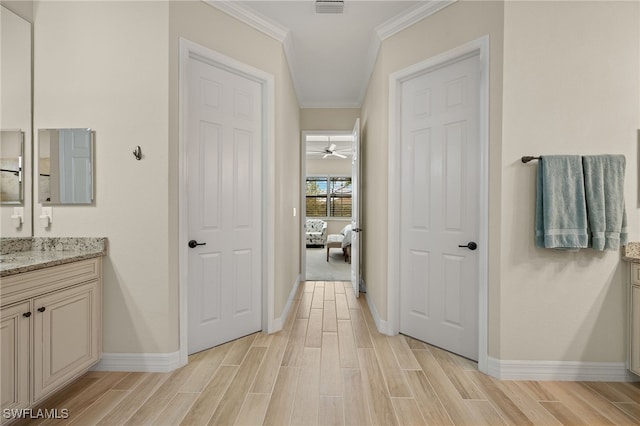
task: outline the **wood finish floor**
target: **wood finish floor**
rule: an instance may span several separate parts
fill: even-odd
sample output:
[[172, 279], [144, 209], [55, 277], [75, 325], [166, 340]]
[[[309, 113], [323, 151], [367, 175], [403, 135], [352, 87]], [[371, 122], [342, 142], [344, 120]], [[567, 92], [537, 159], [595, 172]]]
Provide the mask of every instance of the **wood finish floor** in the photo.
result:
[[[405, 336], [390, 337], [379, 334], [363, 298], [356, 299], [349, 283], [335, 282], [309, 282], [301, 284], [290, 316], [283, 331], [270, 335], [257, 333], [191, 356], [188, 365], [171, 373], [148, 373], [90, 372], [43, 404], [42, 408], [69, 409], [69, 418], [60, 423], [76, 425], [206, 425], [453, 425], [539, 424], [544, 425], [607, 425], [640, 424], [640, 385], [632, 383], [499, 381], [479, 373], [475, 363]], [[21, 424], [50, 424], [54, 421], [30, 421]]]

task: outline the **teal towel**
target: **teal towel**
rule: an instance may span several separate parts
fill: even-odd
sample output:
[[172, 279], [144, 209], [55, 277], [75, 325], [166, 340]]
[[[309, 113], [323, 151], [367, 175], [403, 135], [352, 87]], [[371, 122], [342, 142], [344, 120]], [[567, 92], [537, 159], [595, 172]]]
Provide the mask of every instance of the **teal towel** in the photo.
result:
[[616, 250], [627, 242], [627, 223], [624, 196], [625, 160], [624, 155], [601, 155], [597, 156], [583, 156], [583, 163], [585, 182], [585, 188], [589, 227], [590, 245], [594, 250]]
[[580, 156], [574, 155], [570, 156], [542, 156], [538, 163], [538, 173], [536, 197], [536, 246], [542, 248], [550, 248], [574, 250], [588, 247], [587, 214], [585, 197], [583, 167]]

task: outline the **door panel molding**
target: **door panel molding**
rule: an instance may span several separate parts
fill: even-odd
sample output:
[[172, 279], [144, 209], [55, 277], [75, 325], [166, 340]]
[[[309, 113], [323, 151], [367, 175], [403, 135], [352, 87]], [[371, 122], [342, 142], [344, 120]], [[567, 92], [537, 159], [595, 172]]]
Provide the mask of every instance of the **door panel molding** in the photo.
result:
[[192, 58], [256, 82], [261, 85], [263, 122], [261, 131], [262, 149], [262, 201], [261, 210], [262, 232], [262, 269], [261, 273], [262, 289], [262, 330], [271, 333], [277, 331], [279, 322], [275, 319], [274, 305], [275, 279], [275, 257], [273, 248], [275, 240], [275, 205], [265, 201], [275, 199], [275, 171], [273, 165], [275, 157], [275, 81], [274, 76], [186, 39], [180, 37], [179, 112], [179, 222], [178, 237], [179, 267], [179, 353], [180, 365], [186, 365], [188, 360], [188, 347], [187, 342], [188, 328], [188, 301], [187, 297], [188, 269], [188, 223], [187, 219], [188, 193], [187, 147], [186, 132], [188, 120], [186, 98], [188, 91], [188, 60]]
[[[472, 56], [479, 55], [480, 67], [479, 120], [480, 207], [478, 253], [479, 257], [478, 330], [478, 369], [486, 374], [488, 366], [488, 221], [489, 201], [488, 194], [489, 112], [489, 36], [484, 36], [463, 45], [393, 73], [389, 77], [389, 100], [388, 213], [388, 283], [400, 283], [400, 235], [401, 151], [400, 147], [401, 130], [402, 83], [420, 75]], [[392, 335], [400, 333], [400, 285], [387, 285], [387, 331]]]

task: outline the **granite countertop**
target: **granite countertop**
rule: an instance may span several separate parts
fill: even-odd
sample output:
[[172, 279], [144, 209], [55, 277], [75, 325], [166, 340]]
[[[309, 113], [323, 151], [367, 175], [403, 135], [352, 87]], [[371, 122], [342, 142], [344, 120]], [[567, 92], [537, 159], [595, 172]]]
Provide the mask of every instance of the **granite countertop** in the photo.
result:
[[107, 255], [107, 238], [45, 238], [35, 237], [33, 238], [0, 238], [0, 278], [44, 268]]
[[640, 263], [640, 242], [628, 242], [624, 247], [622, 255], [622, 259], [629, 262], [636, 263]]

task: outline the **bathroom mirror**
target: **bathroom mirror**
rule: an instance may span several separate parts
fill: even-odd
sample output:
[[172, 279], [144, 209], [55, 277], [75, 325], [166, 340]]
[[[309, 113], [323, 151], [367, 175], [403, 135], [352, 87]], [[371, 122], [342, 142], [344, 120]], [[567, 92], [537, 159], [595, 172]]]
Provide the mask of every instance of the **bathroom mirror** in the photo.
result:
[[0, 85], [1, 89], [0, 104], [0, 165], [3, 170], [0, 174], [0, 237], [32, 237], [32, 225], [32, 115], [32, 25], [25, 17], [32, 18], [32, 5], [25, 2], [2, 2], [0, 9]]
[[24, 133], [19, 130], [0, 130], [0, 203], [5, 204], [14, 204], [21, 205], [24, 199], [23, 174], [24, 142]]
[[64, 129], [39, 129], [38, 134], [38, 201], [43, 204], [91, 204], [93, 200], [93, 182], [94, 132], [87, 128], [68, 128]]

